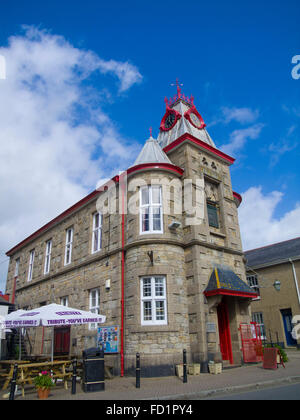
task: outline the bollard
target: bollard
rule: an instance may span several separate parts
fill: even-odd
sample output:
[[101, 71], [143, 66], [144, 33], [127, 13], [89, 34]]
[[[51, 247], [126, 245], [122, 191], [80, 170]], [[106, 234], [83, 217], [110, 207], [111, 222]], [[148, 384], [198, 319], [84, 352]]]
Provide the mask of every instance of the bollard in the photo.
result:
[[14, 400], [16, 385], [17, 374], [18, 364], [15, 364], [14, 367], [13, 374], [11, 382], [10, 392], [9, 396], [9, 400]]
[[187, 383], [187, 366], [186, 355], [186, 351], [184, 348], [183, 353], [183, 383]]
[[73, 366], [72, 383], [72, 387], [71, 394], [76, 394], [76, 386], [77, 370], [77, 361], [75, 358], [72, 362]]
[[140, 354], [138, 353], [136, 353], [136, 388], [140, 388]]

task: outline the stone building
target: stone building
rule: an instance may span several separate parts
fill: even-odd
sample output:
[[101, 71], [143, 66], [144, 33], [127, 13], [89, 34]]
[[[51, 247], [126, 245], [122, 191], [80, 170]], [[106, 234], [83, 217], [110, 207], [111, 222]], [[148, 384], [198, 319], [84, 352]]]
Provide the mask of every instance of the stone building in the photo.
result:
[[[170, 100], [166, 99], [166, 110], [161, 122], [158, 140], [149, 137], [133, 166], [84, 198], [7, 252], [10, 260], [7, 282], [7, 292], [14, 296], [20, 308], [31, 308], [51, 302], [59, 303], [104, 314], [107, 320], [106, 325], [119, 327], [119, 345], [117, 354], [109, 354], [105, 357], [121, 375], [134, 369], [136, 353], [140, 352], [144, 375], [168, 375], [174, 373], [174, 365], [182, 361], [182, 350], [186, 349], [189, 362], [200, 362], [205, 371], [208, 360], [223, 359], [224, 363], [236, 364], [241, 362], [239, 323], [250, 321], [250, 301], [257, 294], [247, 286], [237, 211], [241, 196], [232, 190], [229, 168], [235, 160], [218, 150], [207, 132], [205, 123], [194, 105], [194, 99], [185, 97], [177, 85], [177, 95]], [[81, 355], [82, 348], [94, 346], [97, 333], [97, 325], [55, 328], [55, 351]], [[40, 331], [38, 327], [32, 334], [36, 353], [49, 351], [50, 331]]]
[[253, 301], [251, 305], [252, 313], [252, 320], [261, 325], [262, 333], [262, 337], [268, 342], [278, 342], [285, 347], [300, 347], [300, 341], [295, 340], [292, 335], [292, 331], [293, 327], [292, 322], [293, 317], [300, 314], [300, 238], [294, 239], [247, 251], [245, 253], [246, 260], [247, 278], [249, 286], [259, 294], [258, 298]]

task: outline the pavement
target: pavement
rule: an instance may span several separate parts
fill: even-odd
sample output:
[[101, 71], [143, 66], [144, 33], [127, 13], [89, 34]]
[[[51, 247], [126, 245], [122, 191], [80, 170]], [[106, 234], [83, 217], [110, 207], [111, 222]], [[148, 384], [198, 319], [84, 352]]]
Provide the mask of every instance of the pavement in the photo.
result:
[[[225, 395], [232, 393], [238, 393], [246, 391], [300, 382], [300, 351], [294, 350], [286, 350], [289, 360], [284, 367], [280, 365], [277, 370], [263, 369], [262, 363], [247, 365], [231, 369], [224, 369], [221, 374], [214, 375], [209, 373], [197, 375], [188, 375], [188, 379], [187, 383], [183, 383], [182, 379], [175, 376], [168, 377], [148, 378], [141, 378], [140, 388], [136, 389], [135, 377], [117, 377], [105, 380], [105, 391], [84, 393], [78, 382], [75, 396], [71, 394], [71, 383], [68, 390], [65, 390], [61, 383], [52, 389], [48, 399], [51, 400], [105, 400], [107, 401], [120, 400], [195, 400], [204, 399], [211, 396]], [[36, 391], [32, 386], [26, 385], [24, 399], [18, 392], [14, 400], [34, 400], [38, 399]], [[7, 391], [0, 393], [0, 400], [3, 400]]]

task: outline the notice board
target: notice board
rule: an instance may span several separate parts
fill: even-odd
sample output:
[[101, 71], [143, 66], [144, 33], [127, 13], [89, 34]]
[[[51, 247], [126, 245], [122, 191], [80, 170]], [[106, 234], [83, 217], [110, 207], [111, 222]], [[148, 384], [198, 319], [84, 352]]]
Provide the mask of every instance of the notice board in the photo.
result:
[[264, 349], [263, 362], [263, 368], [266, 369], [277, 369], [277, 359], [278, 349], [276, 348], [266, 348]]
[[98, 327], [97, 336], [97, 346], [102, 347], [104, 351], [104, 353], [119, 353], [119, 326], [106, 326], [104, 327]]

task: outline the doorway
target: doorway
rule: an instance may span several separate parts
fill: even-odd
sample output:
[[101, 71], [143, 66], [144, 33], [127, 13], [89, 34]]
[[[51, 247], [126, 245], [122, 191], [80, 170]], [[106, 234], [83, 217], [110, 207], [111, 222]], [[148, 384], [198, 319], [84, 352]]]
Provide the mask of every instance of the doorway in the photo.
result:
[[285, 334], [287, 346], [297, 346], [297, 342], [292, 336], [292, 313], [290, 308], [282, 310], [281, 309], [281, 314], [282, 316]]
[[54, 330], [54, 355], [58, 356], [61, 355], [68, 355], [70, 351], [70, 327], [55, 327]]
[[222, 302], [218, 305], [217, 309], [218, 323], [219, 333], [220, 345], [220, 349], [222, 356], [222, 361], [229, 361], [233, 365], [233, 360], [232, 347], [230, 329], [228, 310], [227, 302], [223, 298]]

